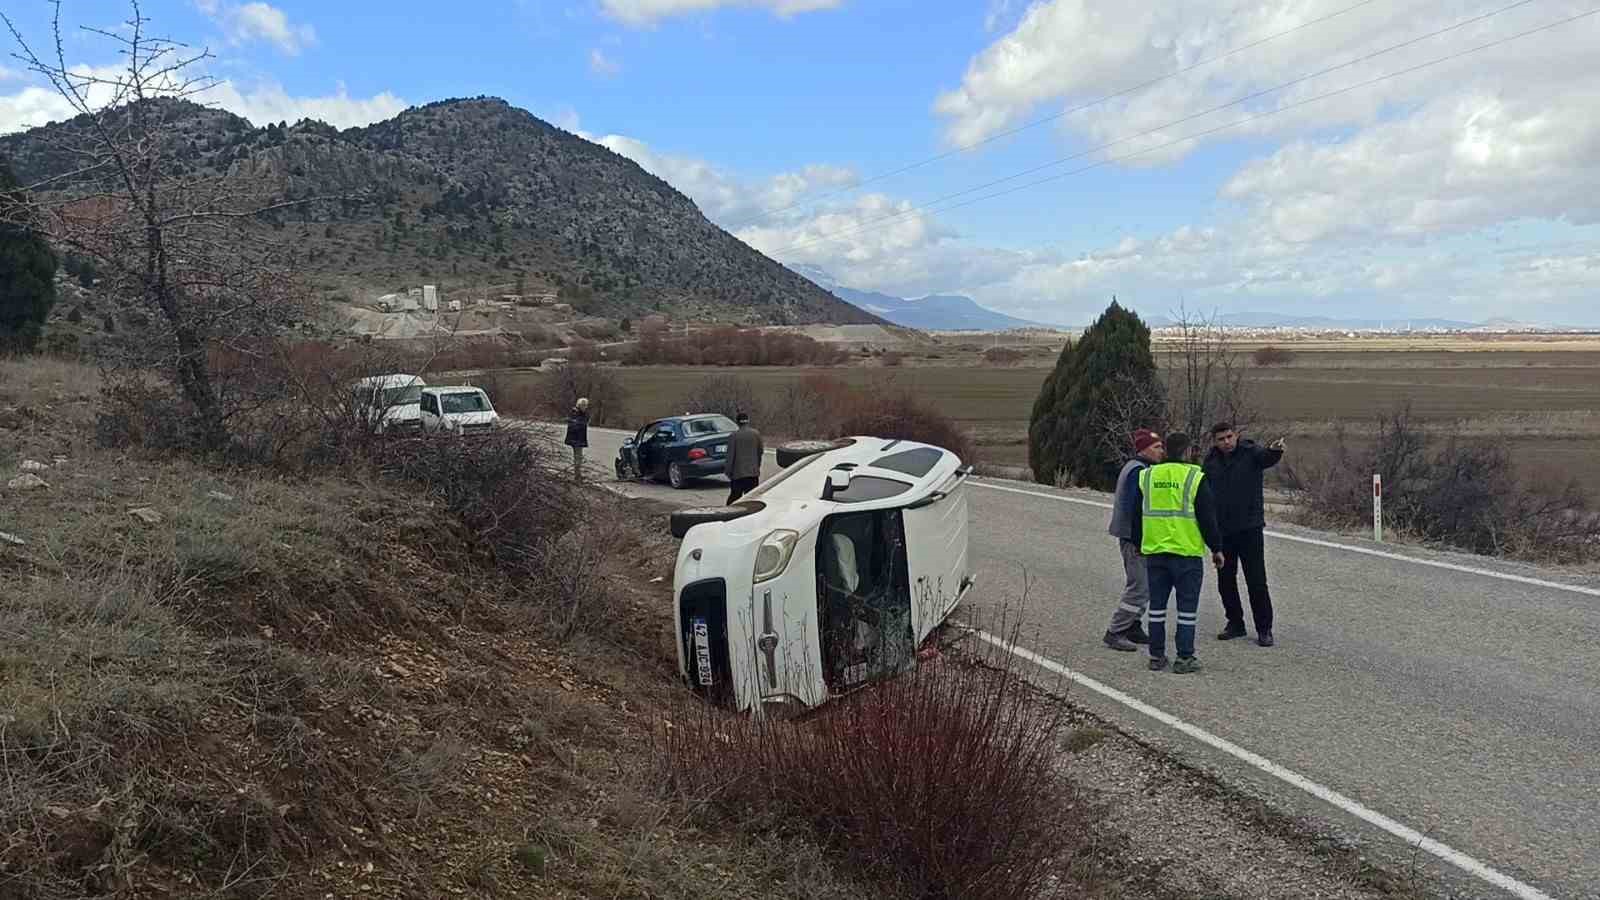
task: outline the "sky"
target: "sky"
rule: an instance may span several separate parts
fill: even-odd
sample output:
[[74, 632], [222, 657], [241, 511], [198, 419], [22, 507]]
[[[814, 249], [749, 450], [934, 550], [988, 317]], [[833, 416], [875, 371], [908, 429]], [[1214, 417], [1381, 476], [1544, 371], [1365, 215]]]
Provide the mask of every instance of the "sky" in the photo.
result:
[[[1189, 0], [1179, 3], [1073, 0], [479, 0], [469, 3], [143, 0], [152, 30], [210, 50], [211, 102], [259, 123], [313, 117], [344, 128], [385, 119], [411, 105], [460, 96], [495, 95], [634, 160], [690, 196], [711, 219], [776, 260], [821, 268], [843, 285], [904, 296], [960, 292], [1005, 313], [1068, 326], [1088, 322], [1114, 297], [1151, 317], [1178, 309], [1374, 318], [1510, 319], [1553, 325], [1600, 326], [1600, 88], [1598, 0]], [[18, 58], [0, 59], [0, 134], [70, 114]], [[63, 45], [68, 64], [100, 72], [118, 61], [107, 39], [70, 27]], [[12, 0], [4, 11], [37, 49], [50, 49], [50, 3]], [[114, 27], [129, 11], [116, 0], [63, 0], [64, 22]]]

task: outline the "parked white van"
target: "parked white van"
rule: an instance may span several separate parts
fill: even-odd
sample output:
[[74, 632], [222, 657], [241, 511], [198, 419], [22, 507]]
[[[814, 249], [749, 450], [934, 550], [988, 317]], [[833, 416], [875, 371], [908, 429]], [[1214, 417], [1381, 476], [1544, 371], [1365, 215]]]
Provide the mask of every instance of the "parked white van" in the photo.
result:
[[377, 433], [414, 433], [420, 430], [420, 397], [426, 383], [420, 376], [396, 373], [369, 377], [358, 380], [351, 387], [355, 394], [355, 410]]
[[480, 388], [470, 386], [436, 387], [423, 388], [419, 400], [419, 413], [422, 429], [428, 432], [443, 432], [461, 436], [467, 436], [488, 433], [498, 425], [499, 417], [486, 393]]
[[672, 514], [673, 534], [683, 537], [674, 572], [676, 642], [680, 674], [697, 693], [739, 710], [803, 710], [911, 666], [918, 647], [950, 614], [975, 583], [968, 548], [969, 513], [966, 486], [971, 470], [955, 454], [934, 445], [856, 436], [835, 442], [832, 449], [801, 458], [732, 506], [682, 510]]

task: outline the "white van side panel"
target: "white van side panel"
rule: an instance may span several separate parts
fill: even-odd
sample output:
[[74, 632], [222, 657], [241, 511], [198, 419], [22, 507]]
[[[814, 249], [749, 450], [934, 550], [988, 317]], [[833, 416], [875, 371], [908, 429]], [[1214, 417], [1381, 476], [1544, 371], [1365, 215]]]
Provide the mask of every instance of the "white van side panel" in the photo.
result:
[[904, 511], [908, 570], [911, 584], [912, 620], [916, 639], [919, 644], [950, 615], [970, 579], [968, 489], [964, 478], [950, 494], [929, 505]]

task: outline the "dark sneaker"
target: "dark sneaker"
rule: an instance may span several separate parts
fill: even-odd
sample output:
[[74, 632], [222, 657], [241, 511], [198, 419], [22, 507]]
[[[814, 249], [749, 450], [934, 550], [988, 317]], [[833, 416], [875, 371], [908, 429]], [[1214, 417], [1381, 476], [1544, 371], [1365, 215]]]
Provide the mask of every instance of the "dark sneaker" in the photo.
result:
[[1167, 658], [1163, 656], [1161, 657], [1152, 657], [1149, 661], [1148, 666], [1149, 670], [1158, 672], [1166, 669], [1167, 665]]
[[1228, 624], [1222, 632], [1217, 635], [1217, 640], [1229, 640], [1246, 637], [1248, 632], [1243, 624]]
[[1268, 630], [1258, 632], [1256, 643], [1262, 647], [1273, 647], [1275, 642], [1272, 631]]
[[1135, 644], [1146, 645], [1151, 641], [1139, 622], [1134, 622], [1123, 634], [1124, 637]]
[[1137, 645], [1122, 634], [1114, 633], [1108, 630], [1103, 637], [1103, 641], [1107, 647], [1117, 651], [1130, 652], [1137, 650]]
[[1188, 674], [1200, 671], [1201, 665], [1199, 660], [1193, 656], [1178, 656], [1174, 662], [1172, 668], [1173, 672], [1177, 674]]

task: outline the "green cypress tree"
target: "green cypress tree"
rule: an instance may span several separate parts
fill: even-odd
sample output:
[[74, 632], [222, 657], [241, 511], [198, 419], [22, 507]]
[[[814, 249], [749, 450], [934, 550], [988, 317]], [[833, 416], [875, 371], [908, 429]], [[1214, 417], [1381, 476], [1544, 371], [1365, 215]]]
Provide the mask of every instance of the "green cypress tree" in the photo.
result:
[[1107, 490], [1115, 484], [1117, 461], [1106, 449], [1106, 423], [1122, 416], [1131, 396], [1141, 399], [1158, 396], [1155, 362], [1151, 351], [1149, 327], [1136, 315], [1114, 301], [1078, 341], [1065, 347], [1054, 370], [1046, 380], [1035, 403], [1029, 430], [1029, 458], [1036, 482], [1051, 484], [1063, 479], [1084, 486]]
[[31, 351], [37, 345], [46, 319], [56, 300], [54, 277], [57, 266], [56, 256], [44, 239], [25, 224], [26, 199], [7, 161], [0, 157], [0, 353]]

